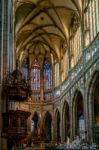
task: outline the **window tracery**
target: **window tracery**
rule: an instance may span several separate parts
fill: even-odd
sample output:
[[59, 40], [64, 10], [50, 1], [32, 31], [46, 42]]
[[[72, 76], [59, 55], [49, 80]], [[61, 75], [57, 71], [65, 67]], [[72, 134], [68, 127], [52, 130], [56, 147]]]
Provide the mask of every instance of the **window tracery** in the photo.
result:
[[84, 3], [84, 7], [86, 7], [85, 11], [84, 12], [84, 30], [85, 36], [84, 34], [85, 43], [85, 47], [89, 45], [95, 37], [99, 31], [99, 2], [97, 0], [93, 0], [89, 1], [88, 6], [87, 4], [87, 8], [86, 5], [87, 1], [85, 0]]
[[39, 63], [37, 59], [35, 59], [31, 69], [31, 90], [36, 90], [36, 91], [40, 90], [40, 67]]
[[59, 84], [59, 63], [56, 63], [54, 67], [55, 71], [54, 78], [55, 84], [55, 86], [56, 88]]
[[71, 36], [70, 41], [70, 54], [71, 64], [71, 68], [75, 66], [79, 60], [82, 54], [81, 47], [81, 27], [78, 27], [77, 31], [76, 31], [75, 35]]
[[44, 61], [44, 90], [47, 90], [52, 88], [52, 71], [50, 65], [46, 62], [48, 61]]
[[24, 80], [24, 77], [27, 81], [28, 77], [28, 66], [29, 66], [28, 62], [28, 58], [24, 59], [24, 60], [22, 64], [22, 77]]
[[[42, 89], [41, 84], [41, 80], [43, 80], [44, 85], [43, 89], [44, 93], [44, 100], [50, 100], [52, 97], [52, 90], [51, 92], [52, 88], [52, 69], [49, 63], [45, 60], [44, 59], [43, 68], [43, 72], [41, 72], [40, 66], [37, 58], [35, 58], [30, 70], [27, 69], [29, 69], [29, 65], [28, 58], [26, 58], [25, 60], [24, 58], [24, 62], [23, 60], [21, 71], [22, 69], [22, 74], [23, 78], [27, 79], [28, 81], [29, 75], [31, 80], [30, 81], [32, 93], [31, 98], [32, 96], [32, 100], [37, 101], [39, 101], [41, 96], [41, 87]], [[41, 73], [43, 74], [43, 78], [41, 77]]]

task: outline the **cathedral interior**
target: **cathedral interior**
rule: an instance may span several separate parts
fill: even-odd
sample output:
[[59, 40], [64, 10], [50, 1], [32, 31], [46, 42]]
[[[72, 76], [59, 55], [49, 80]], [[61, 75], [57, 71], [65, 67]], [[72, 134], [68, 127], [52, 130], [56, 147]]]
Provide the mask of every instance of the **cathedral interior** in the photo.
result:
[[81, 142], [84, 142], [90, 145], [94, 144], [99, 148], [99, 0], [0, 0], [0, 150], [18, 150], [25, 149], [31, 146], [31, 150], [37, 145], [41, 146], [38, 150], [44, 149], [51, 150], [50, 145], [55, 146], [57, 150], [59, 146], [61, 147], [66, 144], [68, 145], [78, 137]]

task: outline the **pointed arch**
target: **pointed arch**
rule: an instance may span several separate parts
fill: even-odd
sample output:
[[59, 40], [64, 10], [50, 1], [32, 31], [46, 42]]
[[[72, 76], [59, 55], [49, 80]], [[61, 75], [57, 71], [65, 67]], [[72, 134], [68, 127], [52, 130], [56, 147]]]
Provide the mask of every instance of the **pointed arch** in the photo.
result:
[[[79, 89], [77, 89], [74, 94], [72, 107], [73, 113], [72, 111], [73, 120], [72, 124], [73, 136], [74, 137], [78, 135], [79, 136], [82, 138], [84, 137], [81, 137], [85, 135], [81, 133], [83, 129], [84, 134], [85, 132], [85, 127], [84, 112], [84, 106], [83, 95]], [[81, 125], [82, 122], [83, 125]]]
[[47, 111], [44, 116], [43, 123], [43, 132], [42, 132], [44, 140], [46, 141], [44, 142], [50, 142], [52, 139], [52, 116], [49, 111]]
[[37, 112], [34, 112], [34, 113], [31, 119], [31, 133], [32, 133], [34, 138], [38, 136], [38, 129], [40, 120], [39, 116]]
[[26, 58], [22, 61], [21, 68], [22, 74], [22, 78], [28, 80], [28, 76], [29, 70], [28, 71], [29, 67], [29, 62], [28, 58]]
[[55, 137], [57, 142], [61, 142], [60, 128], [61, 117], [60, 114], [59, 109], [56, 109], [55, 114]]
[[98, 136], [99, 130], [99, 72], [97, 69], [93, 74], [90, 80], [87, 93], [87, 98], [88, 114], [89, 123], [88, 132], [90, 136], [91, 134], [91, 142], [96, 142], [96, 144], [99, 140]]
[[62, 129], [64, 132], [63, 131], [63, 136], [62, 136], [64, 141], [67, 141], [67, 137], [70, 137], [70, 111], [69, 113], [70, 109], [69, 111], [69, 106], [66, 100], [63, 105], [62, 114]]

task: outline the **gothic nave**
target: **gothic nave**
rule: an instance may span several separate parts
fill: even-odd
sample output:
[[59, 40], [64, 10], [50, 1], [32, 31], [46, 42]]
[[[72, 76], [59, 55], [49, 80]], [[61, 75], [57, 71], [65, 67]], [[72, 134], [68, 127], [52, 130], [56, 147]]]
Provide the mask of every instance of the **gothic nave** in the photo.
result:
[[99, 147], [99, 0], [0, 0], [0, 150], [20, 150], [37, 149], [35, 148], [50, 150], [52, 145], [57, 150], [61, 147], [62, 149], [79, 147], [80, 150], [85, 143], [91, 148], [94, 144], [94, 148]]

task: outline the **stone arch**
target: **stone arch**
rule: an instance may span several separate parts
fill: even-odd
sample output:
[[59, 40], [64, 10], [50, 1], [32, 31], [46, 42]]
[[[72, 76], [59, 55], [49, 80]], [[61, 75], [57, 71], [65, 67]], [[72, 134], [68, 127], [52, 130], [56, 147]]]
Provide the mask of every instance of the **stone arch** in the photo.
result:
[[72, 106], [72, 130], [73, 138], [78, 135], [79, 136], [82, 138], [85, 138], [83, 137], [85, 133], [85, 128], [84, 113], [84, 105], [83, 96], [80, 90], [76, 90], [74, 94]]
[[63, 141], [66, 141], [67, 140], [67, 136], [70, 137], [70, 114], [69, 105], [66, 100], [63, 105], [62, 114], [62, 133], [63, 131], [62, 135]]
[[43, 120], [42, 133], [42, 138], [43, 138], [45, 142], [51, 142], [52, 138], [52, 116], [50, 112], [48, 111], [47, 111], [44, 116]]
[[61, 116], [59, 110], [60, 109], [56, 109], [55, 114], [55, 140], [58, 142], [62, 141], [61, 140], [60, 127], [61, 129], [60, 124], [61, 120]]
[[99, 140], [99, 71], [95, 71], [92, 76], [89, 83], [87, 94], [87, 101], [88, 111], [88, 115], [89, 123], [88, 121], [89, 125], [88, 132], [89, 133], [88, 135], [91, 140], [91, 142], [98, 142]]
[[39, 135], [40, 121], [40, 120], [39, 116], [37, 112], [34, 112], [34, 113], [31, 119], [31, 131], [33, 134], [34, 139], [36, 136], [36, 139]]

